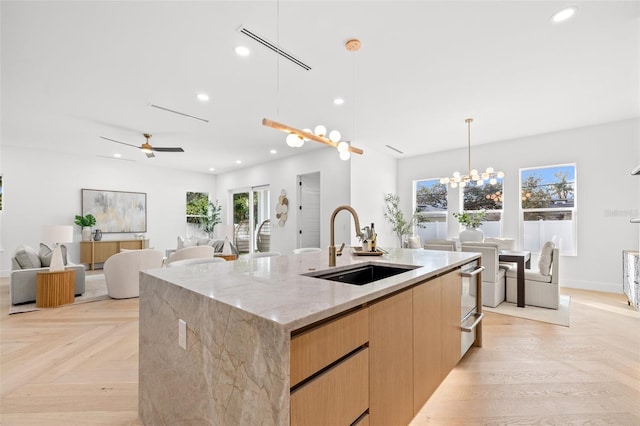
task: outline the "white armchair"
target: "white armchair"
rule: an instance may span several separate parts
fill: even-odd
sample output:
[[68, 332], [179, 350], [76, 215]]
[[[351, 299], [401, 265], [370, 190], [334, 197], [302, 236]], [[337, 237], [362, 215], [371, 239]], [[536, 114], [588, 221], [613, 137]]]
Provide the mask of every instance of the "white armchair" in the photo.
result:
[[202, 245], [200, 246], [196, 246], [186, 247], [178, 250], [170, 254], [166, 262], [167, 266], [173, 262], [186, 259], [207, 258], [213, 258], [215, 254], [215, 250], [212, 246], [206, 245]]
[[161, 268], [163, 261], [163, 255], [161, 251], [146, 249], [141, 250], [134, 250], [118, 253], [108, 258], [105, 262], [103, 268], [108, 294], [111, 298], [119, 299], [124, 298], [131, 298], [139, 296], [139, 274], [141, 270]]
[[[530, 305], [553, 309], [558, 309], [559, 305], [559, 250], [548, 243], [546, 243], [541, 252], [538, 271], [532, 270], [525, 270], [525, 304]], [[507, 270], [507, 282], [506, 301], [516, 303], [517, 299], [517, 267]]]
[[482, 254], [482, 265], [486, 268], [482, 274], [482, 304], [491, 307], [496, 307], [505, 300], [505, 270], [499, 267], [499, 246], [495, 243], [466, 242], [468, 243], [462, 243], [461, 247], [463, 252], [478, 252]]

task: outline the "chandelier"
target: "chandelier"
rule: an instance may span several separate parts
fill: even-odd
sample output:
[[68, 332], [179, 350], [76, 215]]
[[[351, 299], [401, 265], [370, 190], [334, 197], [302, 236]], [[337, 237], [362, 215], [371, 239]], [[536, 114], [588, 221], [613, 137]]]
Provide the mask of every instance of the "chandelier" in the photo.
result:
[[474, 182], [479, 186], [483, 185], [487, 180], [490, 184], [495, 185], [498, 178], [503, 178], [505, 175], [503, 171], [495, 172], [493, 167], [487, 167], [484, 173], [479, 173], [477, 169], [471, 169], [471, 151], [470, 146], [471, 142], [470, 131], [470, 125], [474, 118], [468, 118], [464, 120], [467, 124], [468, 130], [468, 174], [462, 175], [457, 171], [450, 177], [444, 177], [440, 179], [440, 184], [449, 184], [451, 188], [455, 188], [459, 186], [463, 189], [469, 182]]
[[355, 147], [344, 141], [340, 141], [341, 137], [340, 133], [336, 130], [331, 131], [326, 138], [326, 128], [321, 125], [316, 126], [313, 133], [308, 129], [300, 130], [287, 125], [263, 118], [262, 123], [265, 126], [288, 133], [286, 140], [287, 144], [291, 147], [301, 147], [305, 141], [310, 140], [331, 146], [336, 148], [342, 160], [349, 160], [351, 153], [359, 154], [363, 154], [363, 150]]

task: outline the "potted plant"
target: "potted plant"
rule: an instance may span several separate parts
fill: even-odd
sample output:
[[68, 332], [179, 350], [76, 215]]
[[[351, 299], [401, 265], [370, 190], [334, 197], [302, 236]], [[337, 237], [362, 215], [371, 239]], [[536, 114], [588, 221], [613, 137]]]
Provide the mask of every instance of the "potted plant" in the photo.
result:
[[472, 241], [482, 242], [484, 239], [484, 235], [482, 231], [478, 229], [482, 224], [482, 220], [486, 218], [487, 214], [485, 210], [474, 212], [475, 213], [464, 212], [462, 213], [454, 212], [453, 216], [457, 219], [459, 223], [465, 227], [465, 230], [461, 231], [459, 237], [461, 242]]
[[79, 215], [75, 215], [75, 221], [74, 219], [75, 224], [81, 226], [82, 230], [82, 241], [91, 241], [91, 227], [95, 225], [96, 221], [95, 217], [91, 214], [88, 214], [84, 216]]
[[208, 210], [206, 215], [200, 219], [200, 227], [208, 234], [209, 238], [213, 238], [214, 229], [216, 225], [221, 223], [221, 207], [216, 199], [216, 202], [214, 203], [209, 202]]
[[399, 196], [396, 194], [389, 194], [385, 194], [386, 209], [384, 215], [386, 219], [390, 222], [399, 240], [400, 246], [402, 249], [404, 237], [406, 235], [412, 234], [415, 226], [424, 227], [423, 223], [429, 221], [423, 217], [417, 209], [415, 211], [411, 218], [406, 219], [399, 207]]

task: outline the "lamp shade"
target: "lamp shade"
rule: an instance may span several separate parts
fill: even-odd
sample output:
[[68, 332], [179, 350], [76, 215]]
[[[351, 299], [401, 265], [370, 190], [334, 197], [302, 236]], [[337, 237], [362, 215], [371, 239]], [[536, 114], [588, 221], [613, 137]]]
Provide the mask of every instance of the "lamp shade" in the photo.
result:
[[64, 243], [73, 241], [73, 226], [59, 225], [45, 225], [42, 229], [42, 241], [50, 243]]

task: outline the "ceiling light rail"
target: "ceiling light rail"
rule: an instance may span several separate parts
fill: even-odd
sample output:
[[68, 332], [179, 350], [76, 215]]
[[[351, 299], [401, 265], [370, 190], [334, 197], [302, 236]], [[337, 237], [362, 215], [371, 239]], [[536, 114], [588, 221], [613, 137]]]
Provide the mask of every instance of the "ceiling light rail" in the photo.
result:
[[[321, 135], [317, 135], [308, 131], [300, 130], [284, 124], [276, 122], [267, 118], [263, 118], [262, 123], [265, 126], [273, 128], [296, 136], [302, 140], [312, 140], [335, 148], [340, 151], [341, 149], [356, 154], [362, 155], [364, 152], [363, 150], [354, 146], [350, 145], [345, 142], [335, 142]], [[347, 144], [348, 148], [344, 148], [342, 144]]]
[[169, 112], [179, 115], [194, 119], [208, 123], [209, 121], [210, 120], [206, 119], [195, 116], [185, 113], [174, 110], [164, 107], [153, 104], [149, 104], [149, 106], [155, 108]]
[[285, 51], [278, 46], [270, 42], [265, 38], [253, 32], [242, 26], [241, 25], [238, 29], [239, 32], [245, 35], [276, 53], [284, 58], [285, 58], [307, 71], [311, 70], [311, 67], [302, 61], [291, 54]]

